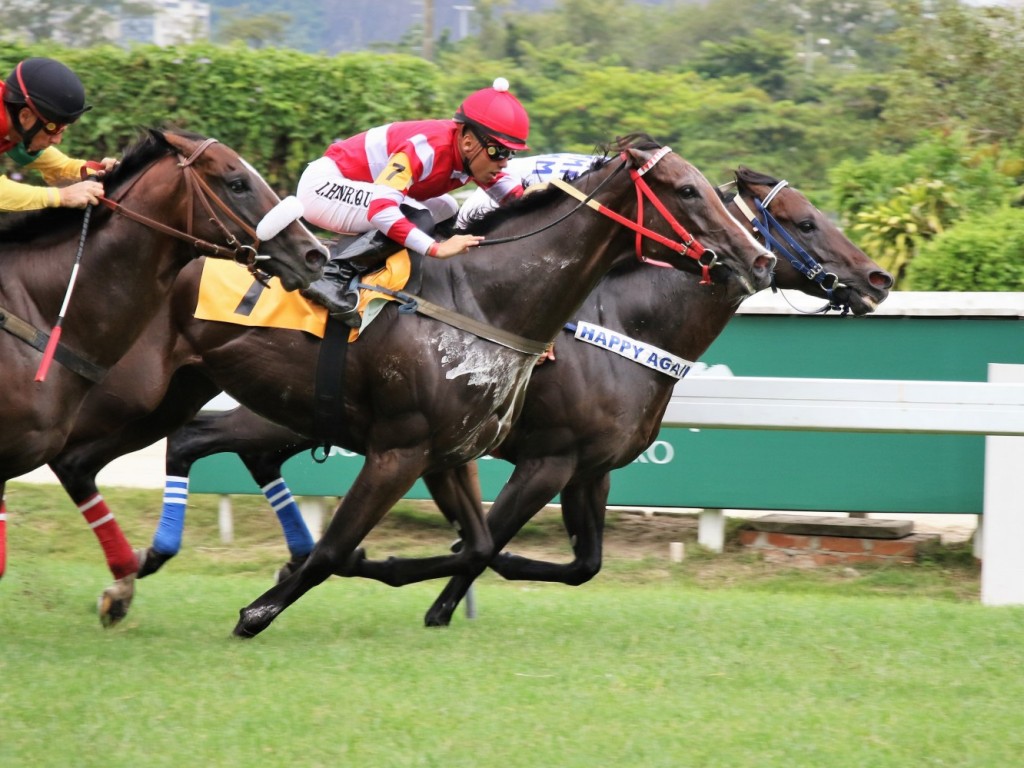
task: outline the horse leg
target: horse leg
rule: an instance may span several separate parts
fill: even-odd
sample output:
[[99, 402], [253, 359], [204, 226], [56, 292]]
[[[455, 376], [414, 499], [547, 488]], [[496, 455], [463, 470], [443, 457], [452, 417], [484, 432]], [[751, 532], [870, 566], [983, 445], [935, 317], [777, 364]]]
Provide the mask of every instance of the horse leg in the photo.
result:
[[315, 448], [319, 443], [268, 420], [242, 406], [227, 412], [200, 416], [170, 436], [168, 443], [169, 466], [173, 453], [181, 475], [186, 476], [193, 463], [200, 458], [219, 452], [236, 452], [278, 517], [291, 558], [277, 573], [277, 581], [284, 579], [297, 569], [310, 553], [315, 543], [291, 491], [282, 475], [281, 468], [285, 461], [303, 451]]
[[503, 552], [492, 561], [491, 567], [504, 578], [511, 580], [526, 580], [554, 582], [577, 586], [590, 580], [599, 572], [602, 560], [603, 533], [607, 500], [610, 488], [610, 476], [607, 472], [593, 481], [573, 481], [560, 491], [563, 520], [575, 557], [570, 563], [562, 564], [533, 559]]
[[51, 468], [94, 532], [102, 547], [115, 581], [100, 595], [98, 609], [101, 623], [109, 628], [126, 616], [134, 595], [135, 581], [145, 567], [146, 554], [143, 550], [133, 551], [96, 485], [96, 477], [99, 471], [116, 458], [148, 446], [167, 434], [170, 429], [193, 416], [201, 406], [216, 394], [217, 390], [206, 377], [185, 369], [175, 375], [162, 401], [148, 414], [100, 437], [68, 444], [63, 451], [50, 462]]
[[424, 475], [424, 480], [437, 502], [440, 496], [443, 513], [455, 526], [461, 537], [461, 546], [456, 547], [454, 553], [426, 558], [402, 558], [390, 557], [382, 561], [360, 560], [353, 575], [378, 580], [394, 587], [460, 573], [479, 573], [485, 568], [494, 552], [490, 534], [485, 523], [477, 468], [475, 461], [446, 471]]
[[368, 454], [363, 467], [348, 492], [343, 498], [324, 533], [300, 568], [240, 611], [240, 617], [233, 631], [234, 636], [248, 638], [254, 637], [268, 627], [278, 615], [308, 591], [333, 575], [351, 575], [362, 555], [357, 546], [391, 508], [407, 493], [424, 469], [422, 447], [417, 445], [413, 448]]
[[[524, 525], [555, 497], [572, 475], [576, 463], [567, 459], [548, 459], [540, 461], [524, 460], [517, 464], [510, 479], [502, 489], [485, 518], [491, 537], [491, 553], [492, 558], [507, 544]], [[478, 565], [472, 570], [452, 577], [425, 615], [425, 625], [430, 626], [448, 626], [455, 610], [468, 591], [473, 582], [485, 568]]]
[[201, 414], [168, 437], [166, 463], [167, 474], [164, 507], [153, 542], [146, 552], [139, 574], [140, 578], [153, 573], [179, 551], [187, 504], [189, 475], [192, 465], [201, 458], [220, 452], [236, 452], [275, 511], [283, 528], [291, 559], [278, 573], [286, 575], [296, 568], [312, 549], [314, 542], [289, 489], [281, 475], [281, 464], [302, 450], [314, 447], [316, 443], [241, 407], [229, 411]]

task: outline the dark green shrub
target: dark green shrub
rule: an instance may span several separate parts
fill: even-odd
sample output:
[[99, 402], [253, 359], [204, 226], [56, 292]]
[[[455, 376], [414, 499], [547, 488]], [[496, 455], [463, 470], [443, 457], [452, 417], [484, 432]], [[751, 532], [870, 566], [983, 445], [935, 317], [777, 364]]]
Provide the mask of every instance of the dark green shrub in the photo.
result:
[[926, 243], [908, 266], [906, 274], [906, 289], [920, 291], [1024, 291], [1024, 209], [1008, 207], [964, 218], [954, 226]]

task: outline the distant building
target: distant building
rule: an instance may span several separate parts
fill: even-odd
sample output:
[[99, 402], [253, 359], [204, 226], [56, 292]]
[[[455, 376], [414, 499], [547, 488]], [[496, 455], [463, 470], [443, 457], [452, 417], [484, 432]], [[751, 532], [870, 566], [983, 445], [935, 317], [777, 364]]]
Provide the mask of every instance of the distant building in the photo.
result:
[[124, 44], [135, 42], [155, 44], [159, 46], [169, 46], [190, 43], [209, 39], [211, 32], [211, 8], [210, 4], [193, 0], [150, 0], [151, 13], [135, 16], [122, 16], [120, 24], [120, 42]]

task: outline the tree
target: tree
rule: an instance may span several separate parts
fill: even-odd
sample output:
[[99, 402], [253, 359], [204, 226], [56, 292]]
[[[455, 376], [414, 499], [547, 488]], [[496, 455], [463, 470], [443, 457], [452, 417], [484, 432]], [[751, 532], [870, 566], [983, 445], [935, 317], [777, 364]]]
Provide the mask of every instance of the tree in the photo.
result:
[[152, 6], [145, 1], [112, 3], [102, 0], [0, 0], [0, 18], [4, 18], [4, 27], [0, 39], [26, 43], [55, 42], [72, 47], [88, 47], [112, 41], [111, 36], [112, 24], [123, 14], [140, 14], [152, 11]]
[[762, 31], [757, 31], [750, 37], [734, 37], [725, 42], [702, 41], [697, 56], [691, 65], [692, 69], [707, 79], [712, 79], [742, 76], [748, 77], [751, 82], [774, 98], [786, 98], [790, 93], [790, 80], [797, 73], [792, 40]]
[[1024, 250], [1024, 211], [1018, 208], [1005, 207], [967, 218], [923, 246], [906, 271], [906, 287], [913, 290], [950, 291], [1024, 291], [1024, 267], [1020, 255]]
[[220, 11], [218, 22], [215, 31], [214, 38], [217, 42], [226, 43], [241, 41], [251, 48], [281, 47], [285, 44], [292, 19], [289, 14], [281, 12], [271, 12], [252, 15], [248, 4], [234, 8], [226, 8]]
[[903, 15], [904, 25], [892, 36], [901, 48], [900, 64], [909, 74], [901, 91], [896, 91], [885, 116], [891, 123], [907, 123], [932, 130], [953, 130], [965, 127], [981, 141], [991, 142], [1020, 141], [1020, 126], [1024, 123], [1024, 82], [1019, 75], [1024, 69], [1024, 12], [1008, 7], [968, 7], [949, 0], [935, 0], [926, 6], [939, 10], [927, 12], [925, 2], [907, 3]]

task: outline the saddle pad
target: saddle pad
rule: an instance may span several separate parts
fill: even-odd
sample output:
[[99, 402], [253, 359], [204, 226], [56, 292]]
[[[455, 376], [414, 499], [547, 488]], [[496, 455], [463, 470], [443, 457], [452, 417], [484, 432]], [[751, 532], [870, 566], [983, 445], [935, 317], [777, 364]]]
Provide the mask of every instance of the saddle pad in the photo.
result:
[[[252, 277], [246, 268], [229, 261], [218, 259], [205, 259], [195, 314], [196, 319], [224, 322], [253, 327], [266, 327], [305, 331], [320, 338], [324, 337], [328, 312], [325, 308], [305, 298], [298, 292], [285, 291], [276, 277], [269, 280], [269, 286], [263, 286]], [[406, 285], [411, 271], [411, 264], [407, 250], [403, 249], [389, 257], [383, 268], [360, 279], [364, 284], [377, 285], [393, 290], [400, 290]], [[359, 311], [362, 318], [361, 328], [351, 330], [349, 341], [355, 341], [361, 331], [369, 325], [386, 301], [393, 300], [390, 296], [364, 288], [360, 293]]]
[[[376, 285], [395, 291], [405, 288], [411, 273], [411, 261], [407, 249], [402, 249], [389, 256], [383, 268], [359, 279], [363, 284]], [[391, 296], [368, 289], [361, 289], [358, 310], [362, 320], [359, 328], [353, 328], [349, 335], [349, 343], [356, 341], [359, 335], [375, 318], [386, 302], [394, 300]]]
[[286, 292], [277, 277], [270, 278], [268, 287], [256, 281], [246, 268], [230, 261], [219, 259], [206, 259], [203, 268], [197, 305], [194, 315], [197, 319], [225, 322], [252, 327], [265, 327], [305, 331], [323, 339], [328, 314], [326, 309], [304, 298], [297, 292]]

